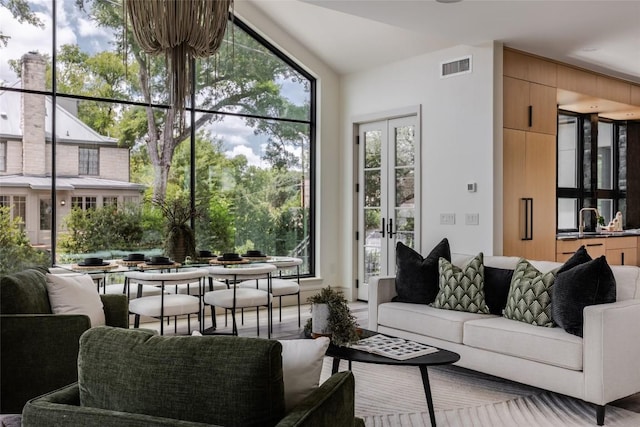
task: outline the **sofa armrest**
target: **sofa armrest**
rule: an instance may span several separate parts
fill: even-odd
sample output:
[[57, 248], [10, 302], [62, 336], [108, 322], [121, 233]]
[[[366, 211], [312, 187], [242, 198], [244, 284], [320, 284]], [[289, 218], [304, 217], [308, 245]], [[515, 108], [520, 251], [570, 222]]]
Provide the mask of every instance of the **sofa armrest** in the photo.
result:
[[397, 294], [395, 284], [395, 276], [380, 276], [378, 277], [371, 277], [369, 282], [368, 289], [368, 329], [375, 331], [377, 331], [378, 321], [378, 305], [391, 301]]
[[1, 402], [0, 409], [2, 413], [20, 413], [27, 400], [77, 381], [77, 360], [79, 348], [79, 338], [90, 326], [89, 316], [80, 315], [21, 314], [23, 315], [0, 315], [0, 346], [2, 350], [1, 365]]
[[76, 383], [31, 400], [26, 404], [22, 413], [22, 427], [43, 427], [52, 426], [80, 427], [91, 426], [114, 427], [127, 426], [131, 427], [156, 426], [199, 427], [209, 426], [209, 424], [157, 417], [150, 415], [128, 413], [97, 408], [80, 406], [79, 387]]
[[585, 400], [597, 404], [602, 405], [629, 395], [640, 392], [640, 370], [637, 365], [640, 357], [640, 301], [635, 299], [606, 304], [587, 306], [584, 310], [584, 340], [583, 344], [585, 385]]
[[116, 327], [125, 328], [129, 328], [129, 321], [128, 300], [126, 295], [112, 294], [102, 294], [100, 297], [102, 301], [104, 309], [106, 325]]
[[334, 374], [317, 388], [281, 420], [276, 426], [281, 427], [303, 426], [308, 427], [322, 427], [332, 425], [346, 426], [357, 425], [354, 413], [355, 405], [354, 377], [350, 370]]

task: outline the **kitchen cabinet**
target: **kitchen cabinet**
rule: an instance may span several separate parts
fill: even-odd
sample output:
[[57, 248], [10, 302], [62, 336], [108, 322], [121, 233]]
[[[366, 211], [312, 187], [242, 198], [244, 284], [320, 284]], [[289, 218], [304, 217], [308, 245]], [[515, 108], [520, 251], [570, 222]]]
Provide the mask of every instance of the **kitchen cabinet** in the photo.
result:
[[504, 117], [504, 128], [513, 129], [555, 135], [557, 128], [557, 93], [556, 88], [505, 76], [503, 80], [504, 90], [504, 101], [503, 105]]
[[557, 65], [553, 62], [536, 57], [511, 50], [505, 48], [503, 60], [503, 75], [518, 79], [541, 84], [547, 86], [556, 87], [557, 83]]
[[560, 262], [564, 262], [570, 258], [577, 250], [580, 246], [584, 245], [587, 251], [593, 259], [605, 255], [609, 265], [639, 265], [638, 253], [638, 249], [640, 242], [639, 238], [634, 236], [616, 237], [608, 237], [558, 240], [556, 246], [556, 261]]
[[580, 247], [584, 245], [591, 258], [595, 259], [596, 258], [606, 254], [606, 248], [605, 244], [606, 238], [589, 238], [587, 239], [578, 239], [558, 240], [556, 246], [557, 250], [556, 257], [556, 262], [566, 262]]
[[608, 238], [606, 242], [606, 257], [609, 264], [614, 265], [638, 265], [638, 248], [639, 238], [634, 236], [624, 237]]
[[504, 128], [503, 132], [504, 154], [504, 197], [503, 206], [504, 230], [503, 251], [505, 255], [518, 256], [536, 260], [555, 260], [556, 200], [555, 192], [556, 178], [556, 136]]

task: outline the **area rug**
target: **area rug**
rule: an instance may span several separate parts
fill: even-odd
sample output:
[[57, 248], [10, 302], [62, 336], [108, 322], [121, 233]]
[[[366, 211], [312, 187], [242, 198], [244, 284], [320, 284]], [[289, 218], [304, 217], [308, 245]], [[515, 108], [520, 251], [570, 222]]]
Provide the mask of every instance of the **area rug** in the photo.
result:
[[[429, 367], [431, 387], [438, 426], [525, 427], [595, 426], [595, 407], [580, 400], [454, 366]], [[373, 365], [354, 363], [352, 368], [356, 381], [356, 415], [365, 419], [366, 426], [385, 427], [413, 427], [430, 426], [429, 416], [419, 370], [415, 367]], [[606, 411], [606, 426], [634, 427], [640, 426], [640, 414], [608, 405]], [[329, 378], [331, 370], [331, 358], [325, 358], [321, 380]], [[342, 360], [340, 370], [347, 370], [347, 363]]]

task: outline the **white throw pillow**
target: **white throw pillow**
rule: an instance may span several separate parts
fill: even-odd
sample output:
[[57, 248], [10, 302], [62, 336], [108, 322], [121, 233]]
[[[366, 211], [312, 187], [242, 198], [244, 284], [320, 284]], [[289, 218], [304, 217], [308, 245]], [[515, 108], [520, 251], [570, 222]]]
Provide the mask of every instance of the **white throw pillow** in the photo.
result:
[[90, 317], [91, 327], [105, 325], [105, 318], [103, 305], [94, 282], [90, 276], [85, 274], [71, 275], [63, 275], [47, 274], [47, 278], [46, 285], [53, 314], [84, 314]]
[[280, 340], [282, 347], [283, 377], [285, 397], [285, 408], [286, 412], [290, 411], [299, 403], [316, 389], [319, 385], [323, 364], [323, 360], [330, 341], [329, 337], [320, 337], [315, 339]]

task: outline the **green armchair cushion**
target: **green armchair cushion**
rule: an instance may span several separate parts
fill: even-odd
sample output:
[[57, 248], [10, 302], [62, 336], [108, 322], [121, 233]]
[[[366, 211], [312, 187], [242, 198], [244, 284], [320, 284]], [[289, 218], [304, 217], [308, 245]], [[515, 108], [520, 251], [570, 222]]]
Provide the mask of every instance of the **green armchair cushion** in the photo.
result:
[[46, 286], [46, 276], [41, 272], [34, 269], [24, 270], [24, 271], [9, 275], [0, 276], [0, 314], [52, 314]]
[[82, 334], [78, 359], [78, 380], [81, 406], [226, 426], [274, 426], [284, 415], [284, 390], [282, 372], [281, 344], [276, 341], [252, 338], [219, 336], [198, 338], [183, 336], [164, 337], [145, 330], [125, 330], [107, 327], [96, 327]]
[[[99, 426], [104, 427], [155, 427], [162, 426], [191, 427], [214, 426], [211, 424], [167, 418], [157, 416], [123, 412], [80, 406], [80, 395], [77, 383], [34, 399], [27, 403], [23, 412], [22, 427], [56, 427], [62, 425], [69, 427]], [[362, 419], [354, 417], [354, 380], [352, 372], [346, 371], [335, 374], [316, 389], [278, 423], [276, 427], [310, 427], [343, 426], [365, 427]], [[210, 384], [204, 391], [212, 394], [220, 391], [216, 384]]]

